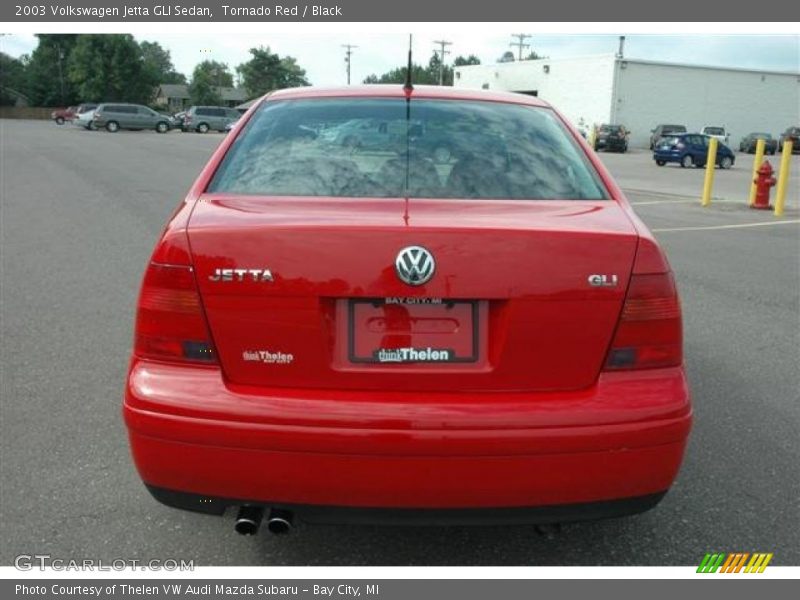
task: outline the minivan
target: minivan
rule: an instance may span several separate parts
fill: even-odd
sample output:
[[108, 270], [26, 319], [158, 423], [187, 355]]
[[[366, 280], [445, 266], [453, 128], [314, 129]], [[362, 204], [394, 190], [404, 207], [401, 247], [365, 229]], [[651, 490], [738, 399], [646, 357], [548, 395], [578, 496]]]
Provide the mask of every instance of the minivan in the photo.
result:
[[204, 133], [213, 130], [224, 132], [227, 125], [232, 122], [236, 121], [241, 115], [240, 111], [233, 108], [229, 108], [216, 106], [192, 106], [187, 110], [183, 120], [182, 131], [193, 131]]
[[103, 128], [112, 133], [122, 129], [136, 130], [153, 129], [159, 133], [166, 133], [170, 128], [171, 120], [169, 116], [157, 112], [143, 105], [123, 103], [102, 103], [95, 109], [93, 120], [95, 128]]

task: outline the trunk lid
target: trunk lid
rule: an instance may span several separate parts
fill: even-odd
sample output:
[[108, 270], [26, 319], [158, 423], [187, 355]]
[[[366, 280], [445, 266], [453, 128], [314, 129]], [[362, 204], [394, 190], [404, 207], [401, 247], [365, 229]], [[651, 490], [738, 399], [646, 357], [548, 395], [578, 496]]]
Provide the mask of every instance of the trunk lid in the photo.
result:
[[[620, 206], [612, 201], [483, 201], [378, 199], [286, 198], [205, 194], [197, 203], [187, 230], [205, 312], [226, 379], [232, 384], [269, 387], [439, 391], [518, 391], [579, 389], [593, 385], [600, 371], [623, 303], [637, 245], [636, 231]], [[422, 246], [435, 257], [435, 273], [428, 283], [414, 287], [400, 280], [394, 268], [398, 252], [409, 246]], [[407, 347], [447, 349], [455, 362], [377, 362], [377, 350]]]

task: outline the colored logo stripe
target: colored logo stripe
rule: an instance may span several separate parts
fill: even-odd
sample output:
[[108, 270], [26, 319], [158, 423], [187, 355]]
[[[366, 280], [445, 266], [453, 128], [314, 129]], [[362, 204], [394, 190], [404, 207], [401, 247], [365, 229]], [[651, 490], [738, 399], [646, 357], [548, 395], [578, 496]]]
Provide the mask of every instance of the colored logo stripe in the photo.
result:
[[738, 573], [743, 571], [745, 573], [763, 573], [773, 556], [773, 553], [740, 553], [706, 553], [697, 570], [698, 573], [715, 573], [719, 570], [720, 573]]

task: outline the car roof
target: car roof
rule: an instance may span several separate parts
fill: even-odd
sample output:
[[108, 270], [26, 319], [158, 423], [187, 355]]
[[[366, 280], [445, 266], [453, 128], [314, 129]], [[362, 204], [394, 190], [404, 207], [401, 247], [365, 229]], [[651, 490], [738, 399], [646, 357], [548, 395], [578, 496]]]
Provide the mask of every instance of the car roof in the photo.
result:
[[[405, 90], [403, 86], [398, 84], [374, 84], [368, 85], [333, 87], [302, 87], [279, 90], [269, 94], [269, 99], [333, 98], [334, 97], [355, 98], [374, 98], [378, 97], [399, 98], [405, 98]], [[541, 107], [549, 107], [550, 105], [537, 97], [509, 92], [479, 90], [441, 86], [415, 85], [411, 94], [411, 98], [487, 101], [520, 104]]]

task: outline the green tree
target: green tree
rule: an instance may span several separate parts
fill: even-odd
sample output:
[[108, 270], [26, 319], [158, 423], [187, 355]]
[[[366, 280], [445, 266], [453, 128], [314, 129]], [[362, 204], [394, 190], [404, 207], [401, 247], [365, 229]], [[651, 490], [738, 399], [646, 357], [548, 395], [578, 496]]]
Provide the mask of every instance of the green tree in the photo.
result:
[[153, 72], [147, 69], [139, 44], [128, 34], [90, 34], [80, 36], [70, 56], [68, 70], [69, 79], [83, 100], [92, 101], [124, 101], [147, 104], [152, 100], [158, 80]]
[[233, 77], [225, 63], [208, 60], [200, 63], [195, 67], [189, 87], [190, 100], [192, 104], [201, 105], [222, 105], [221, 88], [233, 86]]
[[454, 59], [454, 66], [480, 65], [481, 63], [480, 59], [474, 54], [470, 54], [468, 57], [459, 56]]
[[[427, 66], [420, 65], [415, 63], [412, 64], [412, 83], [423, 85], [434, 85], [438, 84], [439, 78], [439, 60], [438, 56], [435, 52], [431, 57]], [[373, 84], [404, 83], [406, 80], [407, 66], [402, 66], [391, 70], [379, 76], [372, 74], [363, 80], [364, 83]], [[452, 68], [445, 66], [445, 85], [452, 85], [452, 79], [453, 77]]]
[[17, 94], [26, 95], [26, 79], [25, 64], [20, 60], [12, 57], [4, 53], [0, 52], [0, 105], [7, 106], [16, 104]]
[[181, 73], [177, 72], [172, 62], [170, 52], [162, 47], [159, 43], [154, 42], [142, 41], [140, 46], [146, 69], [150, 76], [159, 83], [174, 84], [186, 84], [186, 77]]
[[236, 71], [240, 75], [242, 84], [250, 97], [260, 96], [272, 90], [309, 85], [306, 75], [306, 71], [299, 66], [293, 57], [287, 56], [282, 58], [277, 54], [271, 52], [269, 47], [260, 46], [249, 50], [252, 58], [236, 67]]
[[498, 60], [499, 63], [514, 62], [515, 60], [515, 56], [513, 52], [509, 51], [505, 51], [502, 55]]
[[541, 55], [534, 51], [532, 51], [522, 60], [528, 60], [545, 59], [549, 58], [549, 57]]
[[68, 76], [68, 66], [73, 50], [77, 43], [79, 36], [72, 34], [37, 34], [38, 44], [25, 68], [26, 76], [26, 92], [33, 106], [64, 106], [76, 103], [79, 99], [79, 93]]

